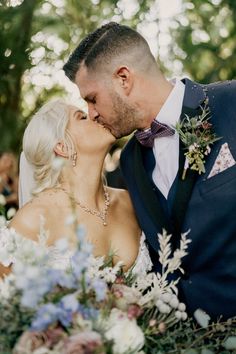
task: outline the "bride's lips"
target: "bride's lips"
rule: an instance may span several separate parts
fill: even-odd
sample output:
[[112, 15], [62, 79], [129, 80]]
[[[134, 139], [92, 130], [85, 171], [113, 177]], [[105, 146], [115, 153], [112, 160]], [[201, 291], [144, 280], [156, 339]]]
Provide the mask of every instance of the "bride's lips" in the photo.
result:
[[112, 134], [111, 131], [111, 129], [106, 125], [102, 123], [98, 122], [97, 123], [101, 128], [105, 130], [111, 134]]

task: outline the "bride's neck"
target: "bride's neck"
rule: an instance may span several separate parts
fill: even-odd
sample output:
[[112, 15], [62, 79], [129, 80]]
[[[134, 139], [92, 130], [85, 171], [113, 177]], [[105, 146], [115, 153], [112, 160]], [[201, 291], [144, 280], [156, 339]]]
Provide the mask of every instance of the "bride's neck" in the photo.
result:
[[103, 170], [103, 166], [104, 160], [98, 161], [92, 161], [88, 159], [77, 161], [76, 166], [72, 168], [73, 167], [66, 167], [63, 172], [62, 177], [62, 181], [61, 186], [70, 193], [83, 204], [99, 209], [103, 206], [104, 202], [104, 191], [102, 174]]

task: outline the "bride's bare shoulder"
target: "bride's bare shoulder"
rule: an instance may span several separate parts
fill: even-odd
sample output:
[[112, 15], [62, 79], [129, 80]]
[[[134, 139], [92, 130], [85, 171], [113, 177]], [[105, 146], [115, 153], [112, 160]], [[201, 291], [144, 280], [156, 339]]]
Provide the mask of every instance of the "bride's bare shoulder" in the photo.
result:
[[23, 235], [28, 238], [35, 240], [37, 240], [40, 227], [41, 216], [46, 218], [47, 212], [47, 205], [43, 202], [41, 198], [36, 197], [27, 203], [21, 208], [19, 209], [11, 221], [9, 226], [15, 229], [19, 234]]

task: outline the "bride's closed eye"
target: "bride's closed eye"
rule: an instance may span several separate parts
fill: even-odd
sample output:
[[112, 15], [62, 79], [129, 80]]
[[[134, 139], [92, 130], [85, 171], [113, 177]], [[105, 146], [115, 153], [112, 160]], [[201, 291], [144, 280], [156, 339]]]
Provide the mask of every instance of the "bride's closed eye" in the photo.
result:
[[86, 113], [79, 110], [76, 112], [76, 118], [80, 120], [83, 120], [88, 118]]

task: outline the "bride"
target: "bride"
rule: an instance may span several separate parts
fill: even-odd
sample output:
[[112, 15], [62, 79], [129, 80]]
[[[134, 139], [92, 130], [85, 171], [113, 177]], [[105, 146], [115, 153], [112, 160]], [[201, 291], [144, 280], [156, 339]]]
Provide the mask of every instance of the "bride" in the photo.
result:
[[[71, 214], [72, 206], [79, 224], [85, 225], [87, 240], [93, 244], [93, 253], [95, 257], [108, 256], [112, 251], [113, 257], [113, 265], [122, 260], [124, 272], [134, 266], [137, 272], [144, 267], [146, 271], [151, 269], [151, 263], [145, 243], [145, 238], [140, 229], [136, 219], [128, 192], [124, 190], [111, 188], [105, 185], [102, 172], [105, 157], [110, 148], [115, 141], [115, 137], [106, 129], [97, 123], [87, 118], [86, 114], [76, 107], [66, 104], [61, 99], [46, 104], [35, 114], [25, 130], [23, 141], [23, 149], [26, 159], [33, 166], [35, 187], [32, 192], [33, 198], [20, 209], [12, 220], [9, 226], [22, 236], [37, 242], [40, 231], [40, 219], [42, 215], [45, 221], [45, 228], [49, 234], [47, 245], [51, 248], [61, 237], [75, 238], [73, 226], [66, 221]], [[59, 171], [55, 166], [56, 156], [64, 160], [63, 166]], [[0, 274], [8, 274], [10, 267], [0, 266]], [[6, 247], [6, 241], [1, 240], [0, 234], [0, 247]]]

